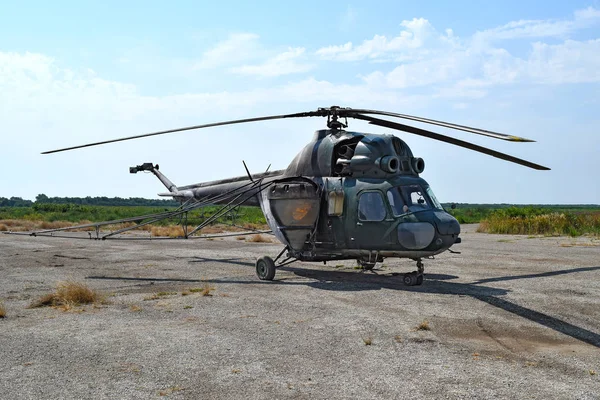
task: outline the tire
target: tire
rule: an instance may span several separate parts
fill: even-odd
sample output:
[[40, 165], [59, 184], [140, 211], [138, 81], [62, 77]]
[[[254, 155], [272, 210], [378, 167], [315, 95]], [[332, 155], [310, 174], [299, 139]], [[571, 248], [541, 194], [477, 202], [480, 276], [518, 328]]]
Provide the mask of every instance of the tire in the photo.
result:
[[423, 274], [419, 274], [416, 281], [416, 285], [421, 285], [423, 284], [423, 280], [424, 280]]
[[362, 270], [369, 271], [373, 270], [376, 264], [374, 263], [361, 263]]
[[269, 280], [269, 281], [273, 280], [276, 270], [274, 261], [268, 256], [263, 256], [265, 257], [258, 258], [256, 262], [256, 274], [260, 280]]
[[407, 286], [413, 286], [417, 284], [417, 278], [416, 274], [412, 273], [405, 273], [403, 277], [403, 283]]

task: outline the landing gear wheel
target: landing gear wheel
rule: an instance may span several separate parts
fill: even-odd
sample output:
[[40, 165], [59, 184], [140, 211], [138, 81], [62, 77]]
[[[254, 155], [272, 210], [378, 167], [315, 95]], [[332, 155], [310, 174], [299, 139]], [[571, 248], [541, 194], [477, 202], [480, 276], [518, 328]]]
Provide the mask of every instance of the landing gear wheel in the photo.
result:
[[422, 285], [424, 277], [423, 278], [423, 274], [419, 274], [417, 277], [416, 285]]
[[403, 279], [403, 283], [407, 286], [413, 286], [418, 284], [418, 275], [414, 272], [410, 272], [412, 273], [408, 273], [404, 274]]
[[360, 264], [363, 270], [368, 271], [370, 271], [374, 269], [375, 265], [375, 263], [373, 263], [361, 262]]
[[260, 280], [273, 280], [276, 270], [274, 261], [268, 256], [263, 256], [265, 257], [258, 258], [256, 262], [256, 271], [257, 275]]

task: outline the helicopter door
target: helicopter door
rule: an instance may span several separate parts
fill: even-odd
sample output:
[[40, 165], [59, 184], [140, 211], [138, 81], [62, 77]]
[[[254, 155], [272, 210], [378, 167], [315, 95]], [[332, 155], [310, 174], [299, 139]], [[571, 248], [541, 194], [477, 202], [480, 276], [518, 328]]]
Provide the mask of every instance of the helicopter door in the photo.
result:
[[360, 192], [355, 203], [356, 207], [347, 217], [347, 222], [348, 242], [351, 248], [370, 250], [374, 250], [388, 248], [392, 241], [390, 234], [390, 229], [394, 221], [388, 214], [388, 209], [382, 193], [377, 190]]

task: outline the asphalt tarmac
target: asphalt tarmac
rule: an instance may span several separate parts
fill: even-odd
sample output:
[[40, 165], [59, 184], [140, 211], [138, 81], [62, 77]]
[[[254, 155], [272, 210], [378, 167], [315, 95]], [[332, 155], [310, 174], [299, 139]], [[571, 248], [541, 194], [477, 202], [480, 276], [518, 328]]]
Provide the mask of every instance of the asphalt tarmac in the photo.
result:
[[[600, 239], [589, 238], [505, 236], [474, 233], [474, 226], [463, 226], [463, 243], [452, 248], [462, 254], [445, 253], [425, 263], [425, 281], [422, 286], [405, 287], [401, 275], [414, 269], [414, 261], [389, 259], [370, 273], [355, 269], [355, 262], [296, 263], [278, 270], [273, 282], [258, 281], [253, 262], [261, 255], [276, 256], [281, 244], [244, 242], [233, 238], [204, 240], [99, 241], [0, 235], [0, 300], [6, 310], [6, 317], [0, 320], [0, 399], [139, 399], [157, 398], [218, 399], [260, 398], [387, 399], [600, 399]], [[105, 304], [88, 305], [67, 310], [52, 307], [29, 309], [28, 305], [66, 280], [82, 282], [106, 296]]]

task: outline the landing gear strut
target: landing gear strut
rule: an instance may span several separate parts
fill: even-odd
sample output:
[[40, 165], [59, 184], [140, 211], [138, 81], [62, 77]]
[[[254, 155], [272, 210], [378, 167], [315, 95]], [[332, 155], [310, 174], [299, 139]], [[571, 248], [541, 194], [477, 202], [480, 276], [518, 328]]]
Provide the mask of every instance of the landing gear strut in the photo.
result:
[[417, 261], [417, 271], [415, 271], [410, 273], [406, 273], [403, 278], [403, 283], [407, 286], [422, 285], [423, 281], [424, 266], [420, 258]]

